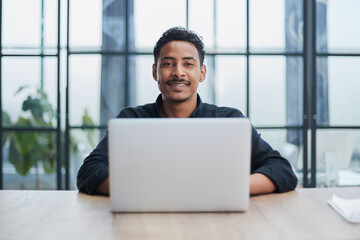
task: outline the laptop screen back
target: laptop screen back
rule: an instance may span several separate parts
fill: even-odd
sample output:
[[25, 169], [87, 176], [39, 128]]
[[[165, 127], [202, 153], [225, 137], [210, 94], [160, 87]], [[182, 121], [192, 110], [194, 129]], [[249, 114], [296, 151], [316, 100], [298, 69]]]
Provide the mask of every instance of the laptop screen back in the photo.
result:
[[109, 123], [109, 157], [110, 179], [110, 194], [112, 211], [131, 212], [146, 212], [239, 211], [243, 211], [248, 208], [251, 143], [251, 126], [248, 120], [243, 118], [206, 118], [184, 119], [144, 119], [112, 119]]

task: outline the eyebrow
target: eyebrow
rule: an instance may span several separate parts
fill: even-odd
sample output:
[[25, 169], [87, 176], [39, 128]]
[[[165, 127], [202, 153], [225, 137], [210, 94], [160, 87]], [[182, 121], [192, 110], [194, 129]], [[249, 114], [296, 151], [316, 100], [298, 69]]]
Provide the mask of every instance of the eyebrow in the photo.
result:
[[[175, 60], [175, 58], [173, 57], [167, 56], [162, 58], [161, 57], [160, 61], [167, 60]], [[185, 57], [181, 59], [184, 60], [192, 60], [196, 61], [197, 60], [193, 57]]]
[[193, 57], [184, 57], [183, 60], [195, 60], [195, 61], [197, 60]]

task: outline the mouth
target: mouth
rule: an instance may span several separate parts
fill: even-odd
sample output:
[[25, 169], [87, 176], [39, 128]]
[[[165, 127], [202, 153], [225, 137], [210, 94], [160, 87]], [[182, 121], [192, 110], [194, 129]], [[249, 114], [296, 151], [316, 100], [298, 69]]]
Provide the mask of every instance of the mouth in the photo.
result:
[[171, 86], [178, 87], [182, 87], [187, 86], [191, 84], [190, 81], [189, 81], [182, 79], [173, 79], [168, 81], [167, 80], [166, 84]]

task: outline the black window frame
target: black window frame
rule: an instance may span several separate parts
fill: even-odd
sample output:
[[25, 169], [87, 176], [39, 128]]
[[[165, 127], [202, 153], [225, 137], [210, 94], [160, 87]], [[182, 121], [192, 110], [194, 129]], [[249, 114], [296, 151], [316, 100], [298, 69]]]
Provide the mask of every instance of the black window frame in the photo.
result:
[[[253, 56], [270, 56], [301, 57], [303, 60], [303, 120], [302, 124], [294, 126], [285, 125], [279, 126], [254, 126], [259, 130], [288, 130], [293, 129], [302, 131], [303, 145], [303, 164], [302, 177], [303, 187], [316, 187], [316, 132], [320, 129], [347, 129], [360, 130], [360, 125], [350, 126], [319, 125], [317, 122], [316, 67], [316, 61], [318, 57], [360, 57], [360, 53], [344, 53], [318, 52], [316, 48], [316, 0], [303, 0], [304, 39], [302, 52], [297, 53], [285, 52], [252, 52], [250, 48], [249, 29], [250, 31], [250, 10], [249, 8], [250, 0], [246, 0], [246, 47], [245, 52], [223, 52], [208, 50], [207, 55], [212, 57], [229, 55], [236, 56], [241, 56], [246, 58], [246, 114], [251, 120], [250, 111], [250, 58]], [[3, 126], [2, 114], [0, 117], [0, 139], [3, 139], [3, 132], [14, 131], [28, 131], [51, 132], [56, 133], [57, 145], [56, 185], [58, 190], [65, 189], [71, 189], [71, 183], [70, 174], [70, 132], [77, 129], [88, 130], [95, 129], [104, 130], [108, 127], [104, 125], [91, 126], [77, 125], [71, 125], [69, 121], [70, 118], [69, 107], [71, 103], [69, 99], [69, 60], [70, 56], [75, 55], [93, 54], [103, 56], [123, 56], [125, 59], [125, 69], [124, 73], [125, 85], [125, 100], [124, 107], [134, 102], [134, 97], [130, 93], [132, 87], [130, 82], [131, 78], [128, 68], [130, 58], [138, 56], [152, 55], [151, 51], [143, 51], [131, 50], [129, 46], [129, 31], [130, 33], [128, 5], [131, 0], [125, 0], [126, 17], [125, 20], [125, 36], [126, 42], [124, 51], [104, 51], [100, 50], [92, 51], [82, 51], [72, 50], [69, 45], [70, 9], [70, 0], [67, 0], [66, 18], [66, 47], [62, 48], [60, 39], [61, 33], [61, 10], [61, 0], [57, 0], [58, 9], [57, 26], [57, 45], [55, 54], [44, 54], [43, 48], [39, 54], [3, 54], [2, 33], [0, 30], [0, 110], [2, 110], [2, 61], [3, 57], [39, 57], [43, 60], [46, 57], [56, 57], [57, 61], [57, 117], [56, 115], [57, 126], [53, 128], [47, 128], [35, 127], [31, 128], [21, 127], [7, 127]], [[60, 73], [66, 74], [65, 106], [62, 106], [60, 91]], [[0, 147], [0, 189], [3, 189], [3, 149]], [[65, 70], [60, 69], [60, 53], [63, 48], [66, 50], [66, 63]], [[186, 27], [189, 27], [189, 0], [186, 0]], [[62, 149], [62, 134], [61, 125], [62, 121], [65, 121], [64, 149]], [[216, 34], [216, 8], [217, 0], [213, 0], [214, 8], [214, 34]], [[65, 107], [65, 116], [61, 116], [61, 108]], [[311, 156], [310, 167], [308, 164], [308, 152]], [[65, 164], [63, 168], [62, 157], [62, 153], [64, 153]], [[0, 12], [2, 12], [3, 1], [0, 0]], [[308, 129], [311, 133], [311, 137], [308, 140]], [[3, 22], [2, 17], [0, 19], [0, 26], [2, 26]], [[311, 141], [311, 146], [308, 150], [308, 142]], [[65, 169], [65, 175], [61, 172]], [[41, 0], [43, 6], [44, 0]]]

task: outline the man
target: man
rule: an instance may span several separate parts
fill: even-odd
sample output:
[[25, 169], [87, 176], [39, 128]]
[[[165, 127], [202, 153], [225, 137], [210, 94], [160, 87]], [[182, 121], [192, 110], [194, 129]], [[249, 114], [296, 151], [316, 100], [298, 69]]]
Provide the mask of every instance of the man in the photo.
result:
[[[117, 118], [160, 118], [164, 117], [173, 118], [204, 117], [245, 117], [238, 109], [223, 107], [218, 107], [214, 105], [203, 103], [197, 93], [198, 84], [204, 81], [206, 76], [206, 67], [203, 63], [205, 54], [204, 47], [201, 37], [190, 31], [180, 27], [176, 27], [166, 30], [156, 44], [153, 52], [155, 61], [152, 67], [152, 71], [153, 77], [156, 82], [161, 93], [158, 97], [155, 103], [145, 105], [132, 108], [126, 108], [121, 111]], [[250, 185], [250, 195], [277, 192], [283, 192], [293, 190], [297, 184], [297, 179], [288, 161], [282, 157], [279, 153], [271, 148], [260, 136], [253, 127], [252, 132], [251, 166]], [[104, 138], [85, 160], [78, 173], [77, 181], [77, 185], [80, 191], [90, 194], [100, 194], [109, 195], [108, 146], [108, 138], [106, 134]]]

